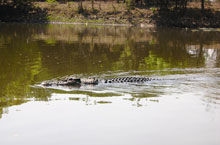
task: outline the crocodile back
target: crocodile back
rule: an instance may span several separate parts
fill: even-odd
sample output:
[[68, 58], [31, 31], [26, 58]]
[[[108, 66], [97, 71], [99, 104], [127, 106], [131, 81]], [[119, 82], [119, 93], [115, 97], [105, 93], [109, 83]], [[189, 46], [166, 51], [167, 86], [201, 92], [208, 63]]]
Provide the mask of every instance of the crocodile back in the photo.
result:
[[153, 78], [141, 77], [116, 77], [118, 78], [106, 79], [105, 78], [104, 83], [126, 83], [128, 82], [131, 83], [129, 82], [133, 83], [131, 82], [135, 83], [139, 83], [148, 81], [155, 80]]

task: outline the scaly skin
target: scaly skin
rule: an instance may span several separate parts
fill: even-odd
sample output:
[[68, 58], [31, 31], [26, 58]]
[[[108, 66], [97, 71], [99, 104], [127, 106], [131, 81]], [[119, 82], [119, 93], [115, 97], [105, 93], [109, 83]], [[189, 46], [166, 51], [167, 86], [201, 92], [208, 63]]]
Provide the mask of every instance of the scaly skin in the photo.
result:
[[142, 77], [120, 77], [108, 79], [104, 79], [90, 78], [89, 79], [83, 78], [79, 79], [81, 78], [70, 77], [66, 77], [58, 80], [51, 80], [42, 82], [42, 85], [45, 86], [55, 86], [53, 85], [60, 86], [72, 86], [82, 84], [88, 84], [97, 85], [99, 83], [141, 83], [153, 80], [156, 80], [152, 78]]

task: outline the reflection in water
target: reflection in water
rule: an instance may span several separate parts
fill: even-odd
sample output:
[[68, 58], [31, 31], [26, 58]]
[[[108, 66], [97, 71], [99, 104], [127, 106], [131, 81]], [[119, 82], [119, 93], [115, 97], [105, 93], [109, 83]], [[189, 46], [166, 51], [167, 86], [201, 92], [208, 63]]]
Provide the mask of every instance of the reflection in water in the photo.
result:
[[[218, 68], [220, 56], [219, 48], [220, 44], [218, 40], [220, 33], [215, 31], [211, 32], [189, 31], [176, 29], [168, 30], [147, 30], [128, 27], [89, 27], [66, 25], [44, 25], [32, 24], [28, 25], [20, 24], [1, 24], [0, 35], [0, 56], [1, 61], [0, 78], [0, 94], [1, 98], [11, 98], [8, 100], [13, 100], [17, 98], [24, 101], [28, 98], [33, 97], [39, 99], [46, 100], [54, 90], [50, 90], [39, 88], [33, 88], [29, 86], [51, 78], [74, 74], [79, 76], [109, 77], [135, 75], [159, 77], [166, 79], [169, 77], [172, 79], [180, 79], [180, 82], [176, 81], [170, 82], [171, 81], [156, 82], [156, 85], [133, 86], [108, 86], [103, 88], [103, 86], [90, 89], [90, 95], [94, 93], [95, 89], [102, 92], [100, 96], [104, 95], [102, 91], [106, 91], [110, 88], [114, 88], [109, 91], [123, 96], [123, 93], [127, 93], [134, 97], [138, 97], [142, 98], [149, 97], [160, 96], [165, 93], [165, 88], [176, 86], [177, 84], [181, 85], [188, 82], [191, 77], [185, 78], [191, 74], [203, 73], [207, 71], [213, 71], [208, 69], [202, 70], [199, 68]], [[219, 69], [213, 74], [206, 74], [215, 79], [219, 74]], [[186, 68], [196, 68], [188, 72]], [[86, 92], [86, 89], [80, 89], [81, 93]], [[146, 87], [149, 91], [145, 91]]]
[[[163, 128], [162, 132], [172, 129], [177, 138], [182, 136], [179, 131], [172, 128], [164, 128], [164, 122], [172, 124], [166, 126], [189, 126], [191, 122], [184, 119], [180, 112], [185, 113], [187, 117], [197, 119], [197, 115], [202, 118], [193, 127], [189, 132], [194, 131], [202, 132], [196, 129], [201, 128], [208, 131], [211, 128], [205, 128], [201, 120], [205, 119], [206, 123], [210, 123], [206, 116], [211, 116], [207, 112], [215, 112], [219, 113], [220, 105], [220, 39], [220, 33], [216, 31], [207, 32], [178, 29], [147, 30], [131, 27], [108, 27], [60, 25], [18, 24], [0, 24], [0, 122], [0, 126], [7, 137], [12, 138], [6, 133], [11, 133], [4, 125], [4, 121], [7, 122], [7, 116], [1, 117], [9, 112], [16, 113], [12, 110], [16, 105], [21, 106], [18, 110], [27, 107], [24, 111], [32, 110], [31, 116], [38, 119], [32, 120], [37, 126], [41, 119], [47, 120], [51, 117], [41, 117], [52, 115], [54, 111], [60, 115], [53, 115], [49, 125], [53, 128], [52, 131], [56, 132], [53, 125], [57, 126], [56, 121], [62, 121], [61, 117], [64, 111], [69, 115], [62, 117], [71, 122], [75, 121], [79, 124], [69, 124], [59, 129], [66, 129], [72, 126], [77, 130], [84, 120], [90, 120], [90, 123], [95, 123], [90, 119], [96, 116], [104, 116], [103, 122], [109, 122], [117, 113], [123, 115], [117, 120], [120, 126], [125, 126], [125, 131], [119, 130], [118, 133], [132, 135], [126, 128], [134, 129], [132, 124], [126, 126], [126, 122], [131, 123], [129, 120], [134, 120], [137, 124], [137, 128], [141, 128], [142, 134], [147, 134], [154, 138], [156, 136], [146, 131], [153, 131], [158, 128], [154, 126], [155, 120], [159, 128]], [[123, 76], [141, 76], [157, 78], [160, 79], [142, 84], [101, 84], [94, 86], [88, 85], [84, 85], [76, 87], [66, 87], [44, 88], [39, 85], [42, 81], [73, 74], [79, 77], [90, 77], [107, 78]], [[218, 141], [215, 130], [207, 137], [215, 139], [213, 145]], [[168, 118], [155, 117], [155, 114], [166, 114]], [[93, 130], [94, 130], [87, 121], [82, 124]], [[148, 129], [144, 128], [145, 122], [150, 120]], [[211, 121], [212, 127], [217, 128], [218, 123]], [[42, 103], [56, 104], [54, 108], [53, 106], [42, 105]], [[91, 112], [86, 106], [90, 107], [97, 111]], [[131, 111], [139, 112], [142, 107], [142, 113], [136, 114]], [[89, 112], [84, 119], [81, 115], [85, 113]], [[104, 112], [100, 113], [99, 107], [103, 108]], [[112, 106], [108, 115], [108, 106]], [[143, 118], [143, 111], [146, 117], [151, 116], [148, 118]], [[77, 113], [78, 115], [78, 120], [74, 120]], [[131, 144], [128, 138], [126, 144]], [[80, 102], [85, 105], [84, 107], [80, 106]], [[100, 122], [95, 124], [100, 127]], [[100, 131], [106, 130], [102, 128], [99, 128]], [[184, 135], [189, 135], [187, 130]], [[150, 106], [153, 104], [159, 104], [156, 106]], [[110, 129], [108, 125], [103, 127]], [[48, 126], [42, 125], [49, 130]], [[137, 106], [132, 108], [127, 106]], [[135, 116], [140, 120], [135, 120]], [[177, 125], [179, 121], [182, 125]], [[0, 136], [4, 135], [0, 131]], [[79, 139], [83, 136], [79, 134]], [[198, 142], [204, 144], [207, 142]], [[143, 106], [147, 106], [145, 110]], [[205, 108], [205, 112], [201, 112]], [[178, 111], [173, 112], [173, 109]], [[48, 108], [44, 110], [40, 109]]]

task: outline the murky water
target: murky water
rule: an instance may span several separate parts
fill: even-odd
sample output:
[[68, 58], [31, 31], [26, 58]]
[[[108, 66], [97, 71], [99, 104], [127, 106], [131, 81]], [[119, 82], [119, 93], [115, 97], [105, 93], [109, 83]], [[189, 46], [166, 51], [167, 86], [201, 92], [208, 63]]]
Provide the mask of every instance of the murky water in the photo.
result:
[[[0, 24], [0, 145], [9, 145], [19, 144], [26, 145], [50, 145], [70, 144], [85, 145], [113, 145], [117, 144], [124, 145], [144, 145], [148, 144], [155, 145], [167, 144], [172, 145], [220, 145], [220, 139], [220, 31], [206, 31], [171, 29], [146, 29], [123, 27], [106, 27], [70, 25], [8, 24]], [[94, 86], [86, 85], [79, 87], [63, 87], [45, 88], [38, 86], [42, 81], [67, 75], [75, 75], [81, 77], [89, 77], [108, 78], [122, 76], [140, 76], [151, 77], [160, 79], [142, 84], [102, 84]]]

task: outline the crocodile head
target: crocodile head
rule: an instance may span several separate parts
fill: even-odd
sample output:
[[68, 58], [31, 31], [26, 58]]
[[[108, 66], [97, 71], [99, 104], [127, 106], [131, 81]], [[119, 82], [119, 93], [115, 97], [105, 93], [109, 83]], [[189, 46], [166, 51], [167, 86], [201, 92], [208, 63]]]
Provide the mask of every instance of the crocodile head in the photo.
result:
[[51, 80], [42, 82], [41, 85], [46, 86], [54, 86], [55, 85], [56, 86], [61, 85], [72, 86], [77, 85], [81, 83], [81, 79], [80, 78], [68, 77], [69, 78], [64, 78], [56, 80]]

